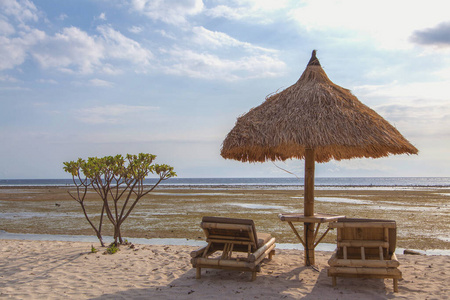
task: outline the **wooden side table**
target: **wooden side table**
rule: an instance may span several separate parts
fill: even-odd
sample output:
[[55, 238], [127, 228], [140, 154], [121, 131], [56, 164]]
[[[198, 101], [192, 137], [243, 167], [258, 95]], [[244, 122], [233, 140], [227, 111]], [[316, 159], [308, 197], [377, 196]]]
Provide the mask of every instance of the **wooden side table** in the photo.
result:
[[[304, 247], [305, 251], [305, 265], [315, 265], [315, 259], [314, 250], [316, 247], [326, 235], [330, 229], [329, 226], [327, 229], [320, 237], [316, 242], [316, 239], [319, 232], [320, 225], [323, 223], [336, 222], [340, 218], [345, 218], [345, 215], [340, 215], [324, 214], [318, 213], [311, 216], [305, 216], [304, 214], [292, 213], [283, 213], [278, 215], [279, 219], [287, 222], [293, 231], [296, 236]], [[317, 224], [314, 232], [312, 241], [306, 241], [306, 236], [304, 241], [293, 224], [293, 222], [298, 222], [306, 224], [311, 223], [315, 223]]]

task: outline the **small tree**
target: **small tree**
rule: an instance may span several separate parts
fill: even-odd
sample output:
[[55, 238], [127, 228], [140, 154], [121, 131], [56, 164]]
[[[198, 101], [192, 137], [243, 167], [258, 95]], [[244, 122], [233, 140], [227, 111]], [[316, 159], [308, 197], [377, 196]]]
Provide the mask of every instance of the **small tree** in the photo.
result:
[[[121, 226], [130, 214], [140, 199], [155, 189], [160, 182], [177, 175], [171, 166], [163, 164], [152, 164], [157, 155], [141, 153], [137, 155], [132, 155], [128, 154], [125, 159], [122, 155], [101, 157], [103, 158], [91, 157], [86, 161], [80, 158], [76, 161], [64, 162], [64, 170], [72, 175], [73, 181], [76, 188], [76, 195], [69, 191], [69, 195], [80, 204], [86, 219], [94, 230], [102, 246], [104, 245], [101, 233], [103, 218], [105, 212], [107, 217], [112, 224], [114, 229], [114, 244], [123, 244], [121, 232]], [[92, 187], [102, 199], [103, 203], [98, 227], [93, 223], [86, 210], [85, 198], [89, 187]], [[148, 186], [144, 185], [144, 180], [150, 173], [159, 175], [159, 179], [154, 185]]]

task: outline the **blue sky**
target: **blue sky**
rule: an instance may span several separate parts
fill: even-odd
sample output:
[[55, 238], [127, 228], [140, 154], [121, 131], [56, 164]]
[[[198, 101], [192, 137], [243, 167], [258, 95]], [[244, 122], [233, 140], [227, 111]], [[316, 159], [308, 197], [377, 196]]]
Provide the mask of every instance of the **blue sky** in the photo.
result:
[[[0, 0], [0, 178], [69, 178], [62, 170], [62, 162], [83, 157], [146, 152], [158, 155], [156, 162], [172, 164], [180, 177], [263, 177], [292, 176], [277, 168], [272, 162], [251, 164], [223, 159], [219, 154], [222, 141], [234, 125], [237, 117], [263, 102], [266, 96], [295, 83], [305, 68], [313, 49], [317, 49], [322, 66], [334, 83], [349, 89], [364, 103], [375, 110], [397, 128], [420, 151], [418, 156], [392, 156], [381, 159], [357, 159], [316, 165], [316, 177], [350, 176], [450, 176], [450, 21], [448, 0], [404, 1], [312, 0], [308, 1], [268, 0], [225, 1], [217, 0], [156, 1], [144, 0], [50, 0], [40, 1], [18, 0]], [[303, 177], [303, 161], [290, 160], [275, 164]]]

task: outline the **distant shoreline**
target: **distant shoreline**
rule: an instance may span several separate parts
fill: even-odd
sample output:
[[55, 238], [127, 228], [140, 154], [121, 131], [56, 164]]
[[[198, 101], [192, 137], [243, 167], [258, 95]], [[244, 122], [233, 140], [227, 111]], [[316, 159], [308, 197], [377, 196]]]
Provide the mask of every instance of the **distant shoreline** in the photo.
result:
[[[303, 188], [303, 178], [284, 177], [262, 178], [172, 178], [166, 181], [161, 182], [159, 188], [168, 188], [181, 189], [188, 188], [197, 189], [201, 188], [218, 189], [224, 188], [235, 189], [249, 189], [253, 188], [274, 189], [284, 188], [285, 189], [294, 189]], [[314, 179], [316, 189], [327, 188], [356, 188], [360, 187], [372, 188], [376, 187], [385, 188], [395, 188], [412, 187], [423, 188], [430, 187], [443, 188], [450, 187], [450, 177], [318, 177]], [[0, 188], [5, 187], [72, 187], [74, 184], [72, 179], [0, 179]], [[156, 182], [154, 178], [147, 178], [144, 185], [152, 185]]]
[[[212, 185], [204, 184], [206, 185], [194, 184], [179, 185], [173, 184], [159, 184], [155, 191], [160, 190], [172, 190], [170, 189], [179, 190], [303, 190], [304, 185], [229, 185], [225, 184], [221, 185]], [[424, 190], [435, 189], [446, 189], [450, 188], [450, 185], [315, 185], [315, 190], [378, 190], [382, 191], [399, 190], [424, 189]], [[0, 185], [0, 190], [18, 190], [22, 189], [57, 188], [75, 188], [75, 185]], [[148, 187], [152, 185], [146, 183], [144, 186]]]

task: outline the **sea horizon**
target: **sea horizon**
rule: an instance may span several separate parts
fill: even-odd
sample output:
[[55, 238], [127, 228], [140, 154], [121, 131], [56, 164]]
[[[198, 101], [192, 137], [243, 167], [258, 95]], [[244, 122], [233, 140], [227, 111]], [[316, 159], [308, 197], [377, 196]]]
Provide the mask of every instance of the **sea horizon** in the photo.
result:
[[[364, 187], [450, 187], [450, 177], [315, 177], [315, 185], [324, 187], [328, 186], [345, 187], [347, 186]], [[175, 177], [161, 182], [159, 186], [172, 187], [195, 186], [250, 186], [304, 186], [304, 178], [284, 177]], [[23, 187], [44, 186], [73, 186], [73, 179], [0, 179], [0, 187], [17, 186]], [[147, 178], [144, 184], [149, 185], [156, 183], [157, 178]]]

